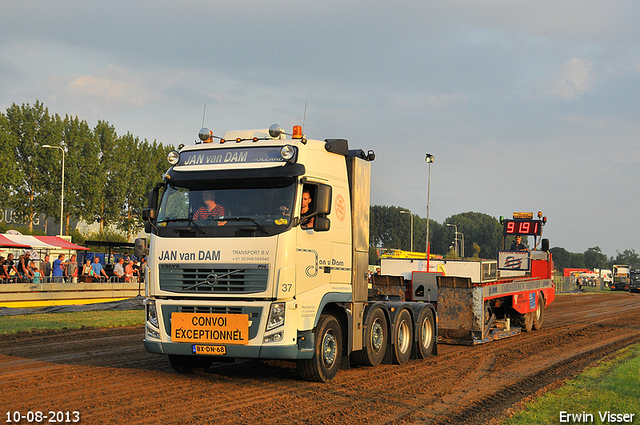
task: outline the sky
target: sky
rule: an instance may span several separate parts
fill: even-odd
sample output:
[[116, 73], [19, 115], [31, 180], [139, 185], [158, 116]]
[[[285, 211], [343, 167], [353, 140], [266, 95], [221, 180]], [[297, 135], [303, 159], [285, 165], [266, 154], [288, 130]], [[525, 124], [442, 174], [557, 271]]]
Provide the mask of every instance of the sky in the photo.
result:
[[[309, 0], [161, 1], [20, 0], [3, 2], [0, 17], [0, 111], [11, 106], [41, 102], [54, 114], [77, 116], [95, 127], [99, 119], [109, 122], [118, 132], [169, 145], [193, 144], [203, 123], [218, 136], [229, 130], [267, 128], [276, 122], [290, 131], [293, 125], [302, 125], [309, 139], [347, 138], [351, 149], [375, 150], [371, 191], [372, 204], [403, 207], [425, 218], [429, 191], [429, 217], [441, 223], [449, 216], [470, 211], [508, 217], [515, 211], [542, 212], [549, 219], [543, 234], [551, 244], [578, 253], [598, 245], [608, 257], [629, 248], [640, 252], [640, 4], [635, 0], [445, 1]], [[429, 176], [426, 153], [436, 157]]]

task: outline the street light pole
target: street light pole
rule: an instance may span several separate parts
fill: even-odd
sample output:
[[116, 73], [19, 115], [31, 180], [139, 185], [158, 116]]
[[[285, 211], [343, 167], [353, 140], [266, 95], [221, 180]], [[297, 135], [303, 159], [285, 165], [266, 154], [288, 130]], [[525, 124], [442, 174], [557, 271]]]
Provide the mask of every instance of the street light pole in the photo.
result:
[[410, 224], [411, 229], [410, 244], [410, 249], [412, 253], [413, 251], [413, 214], [409, 211], [400, 211], [401, 214], [410, 214], [410, 219], [411, 217]]
[[446, 224], [446, 226], [450, 227], [454, 227], [454, 250], [456, 255], [459, 255], [458, 244], [458, 236], [457, 225], [453, 224]]
[[458, 234], [462, 236], [461, 242], [462, 240], [461, 247], [461, 258], [463, 258], [464, 260], [465, 254], [464, 248], [465, 250], [464, 234], [462, 232], [458, 232]]
[[63, 216], [64, 194], [64, 182], [65, 160], [65, 153], [63, 147], [59, 146], [46, 145], [42, 145], [43, 148], [47, 148], [60, 149], [62, 153], [62, 169], [61, 188], [61, 192], [60, 215], [60, 236], [64, 235], [63, 234]]
[[427, 207], [427, 215], [426, 220], [427, 218], [426, 235], [426, 249], [427, 269], [429, 266], [429, 259], [430, 255], [429, 244], [429, 212], [430, 190], [430, 171], [431, 165], [434, 161], [434, 156], [428, 153], [427, 152], [425, 160], [428, 164], [428, 184]]

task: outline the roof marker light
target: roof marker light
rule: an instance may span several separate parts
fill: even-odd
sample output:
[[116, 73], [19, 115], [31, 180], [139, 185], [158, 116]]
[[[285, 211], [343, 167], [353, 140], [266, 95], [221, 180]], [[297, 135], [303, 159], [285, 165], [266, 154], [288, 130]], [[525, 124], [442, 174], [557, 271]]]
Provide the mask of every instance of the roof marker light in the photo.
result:
[[292, 138], [295, 139], [301, 139], [303, 138], [302, 131], [302, 127], [298, 125], [296, 125], [293, 127]]

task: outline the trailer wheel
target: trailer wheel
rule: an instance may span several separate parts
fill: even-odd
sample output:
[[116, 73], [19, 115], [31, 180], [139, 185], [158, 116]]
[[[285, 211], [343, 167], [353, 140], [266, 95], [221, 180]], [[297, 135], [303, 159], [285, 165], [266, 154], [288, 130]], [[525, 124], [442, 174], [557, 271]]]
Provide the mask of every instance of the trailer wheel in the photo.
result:
[[394, 332], [395, 338], [393, 346], [393, 362], [397, 364], [405, 364], [408, 360], [411, 354], [411, 350], [413, 343], [413, 325], [411, 317], [408, 310], [404, 309], [400, 313], [396, 321]]
[[168, 355], [169, 361], [174, 370], [179, 373], [205, 373], [213, 363], [213, 359], [205, 357], [199, 356], [177, 355]]
[[381, 308], [376, 308], [369, 314], [368, 324], [365, 330], [363, 345], [363, 349], [352, 353], [352, 358], [356, 364], [367, 366], [376, 366], [380, 364], [384, 358], [386, 351], [388, 336], [388, 324], [384, 313]]
[[340, 367], [342, 356], [342, 334], [340, 325], [338, 321], [333, 315], [327, 314], [322, 314], [314, 334], [314, 353], [311, 359], [298, 360], [297, 364], [300, 375], [305, 380], [315, 382], [329, 382], [335, 377]]
[[435, 341], [435, 321], [432, 313], [429, 308], [423, 308], [418, 317], [415, 328], [415, 340], [413, 347], [412, 358], [424, 359], [428, 357], [432, 354]]
[[538, 330], [542, 328], [544, 316], [544, 299], [542, 293], [538, 293], [538, 305], [536, 310], [533, 314], [533, 329]]

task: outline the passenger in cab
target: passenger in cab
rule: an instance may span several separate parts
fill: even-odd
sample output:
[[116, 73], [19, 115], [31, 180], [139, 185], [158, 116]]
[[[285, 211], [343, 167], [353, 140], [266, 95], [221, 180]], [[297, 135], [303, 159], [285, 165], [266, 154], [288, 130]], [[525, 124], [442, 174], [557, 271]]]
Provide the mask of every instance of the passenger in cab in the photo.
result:
[[314, 217], [306, 218], [311, 212], [309, 207], [312, 200], [309, 189], [304, 189], [302, 197], [301, 218], [301, 228], [306, 230], [307, 229], [313, 229]]

